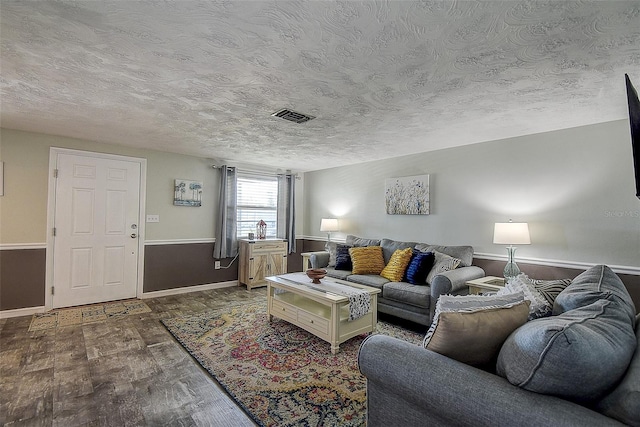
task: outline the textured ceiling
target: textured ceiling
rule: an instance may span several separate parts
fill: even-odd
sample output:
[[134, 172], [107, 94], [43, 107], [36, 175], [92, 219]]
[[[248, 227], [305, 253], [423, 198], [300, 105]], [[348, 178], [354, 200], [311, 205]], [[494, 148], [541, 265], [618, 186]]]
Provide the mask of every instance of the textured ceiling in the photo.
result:
[[[362, 2], [290, 1], [2, 1], [0, 5], [1, 119], [2, 127], [200, 156], [237, 163], [265, 164], [277, 168], [305, 171], [613, 120], [627, 118], [624, 72], [640, 85], [640, 2], [614, 1], [458, 1], [366, 1]], [[299, 125], [270, 116], [283, 107], [317, 117]]]

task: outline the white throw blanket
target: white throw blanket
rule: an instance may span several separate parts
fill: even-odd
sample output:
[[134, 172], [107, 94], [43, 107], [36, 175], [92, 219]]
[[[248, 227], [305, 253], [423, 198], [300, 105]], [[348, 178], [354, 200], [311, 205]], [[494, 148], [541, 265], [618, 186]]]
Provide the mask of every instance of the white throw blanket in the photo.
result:
[[305, 273], [292, 273], [279, 276], [284, 279], [303, 285], [322, 292], [328, 292], [349, 297], [349, 321], [355, 320], [367, 314], [370, 310], [371, 299], [368, 291], [339, 283], [327, 278], [320, 280], [321, 284], [313, 284]]

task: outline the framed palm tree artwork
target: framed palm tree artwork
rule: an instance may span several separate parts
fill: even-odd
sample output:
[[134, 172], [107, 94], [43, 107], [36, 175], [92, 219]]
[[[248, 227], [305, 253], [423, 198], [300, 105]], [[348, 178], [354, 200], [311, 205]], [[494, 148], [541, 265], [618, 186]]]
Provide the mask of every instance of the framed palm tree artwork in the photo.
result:
[[174, 205], [180, 206], [201, 207], [202, 193], [203, 184], [201, 181], [197, 181], [181, 179], [175, 179], [174, 194]]

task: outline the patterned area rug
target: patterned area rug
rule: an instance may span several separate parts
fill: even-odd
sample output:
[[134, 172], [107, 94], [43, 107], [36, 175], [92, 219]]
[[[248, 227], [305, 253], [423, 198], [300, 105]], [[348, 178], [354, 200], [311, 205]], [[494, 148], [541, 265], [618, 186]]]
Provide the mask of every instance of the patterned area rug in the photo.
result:
[[[194, 316], [163, 320], [164, 325], [198, 362], [217, 380], [246, 412], [261, 426], [365, 426], [366, 419], [365, 379], [359, 372], [357, 365], [357, 355], [359, 347], [365, 336], [358, 336], [342, 344], [337, 354], [332, 356], [328, 343], [303, 330], [284, 321], [275, 318], [270, 324], [267, 320], [265, 304], [252, 304]], [[420, 344], [424, 335], [383, 322], [378, 322], [377, 332], [397, 337], [416, 344]]]
[[56, 310], [51, 312], [34, 314], [28, 331], [35, 331], [59, 327], [70, 326], [91, 323], [102, 321], [112, 318], [117, 318], [135, 314], [139, 314], [152, 311], [144, 302], [137, 300], [122, 301]]

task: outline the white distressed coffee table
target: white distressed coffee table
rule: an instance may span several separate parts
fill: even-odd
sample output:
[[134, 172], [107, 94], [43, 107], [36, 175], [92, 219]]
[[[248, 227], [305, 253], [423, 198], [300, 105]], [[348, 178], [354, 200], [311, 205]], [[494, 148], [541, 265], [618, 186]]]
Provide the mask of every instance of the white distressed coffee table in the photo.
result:
[[[336, 354], [340, 344], [351, 338], [361, 334], [375, 331], [377, 322], [377, 294], [381, 292], [379, 289], [331, 278], [321, 279], [321, 284], [317, 285], [312, 283], [305, 273], [291, 273], [284, 275], [267, 277], [267, 311], [269, 322], [275, 316], [299, 327], [330, 343], [332, 354]], [[367, 291], [370, 295], [370, 310], [365, 315], [354, 320], [349, 321], [349, 297], [326, 291], [321, 288], [327, 283], [336, 283]]]

